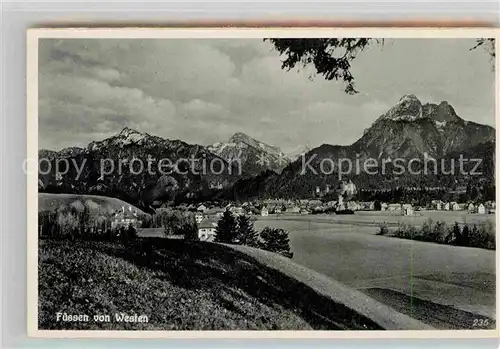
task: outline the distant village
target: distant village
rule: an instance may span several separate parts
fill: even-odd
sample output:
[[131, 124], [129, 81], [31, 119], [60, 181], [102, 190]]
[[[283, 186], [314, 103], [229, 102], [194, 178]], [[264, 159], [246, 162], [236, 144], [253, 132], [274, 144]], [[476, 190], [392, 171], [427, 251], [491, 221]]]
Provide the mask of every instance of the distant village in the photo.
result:
[[[226, 210], [235, 216], [244, 215], [266, 217], [270, 215], [297, 215], [320, 214], [353, 214], [357, 211], [391, 211], [395, 214], [406, 216], [418, 215], [418, 211], [428, 210], [441, 211], [463, 211], [469, 214], [495, 214], [496, 201], [457, 203], [459, 202], [445, 202], [441, 200], [432, 200], [425, 206], [414, 206], [409, 203], [388, 203], [376, 201], [364, 202], [352, 200], [357, 191], [355, 184], [351, 181], [343, 181], [335, 190], [337, 194], [337, 200], [327, 201], [319, 198], [294, 200], [286, 199], [267, 199], [244, 202], [240, 204], [230, 203], [222, 207], [216, 203], [208, 202], [193, 204], [182, 204], [175, 207], [175, 210], [192, 212], [197, 225], [199, 239], [203, 241], [214, 241], [218, 221], [223, 215]], [[140, 226], [140, 219], [137, 212], [129, 208], [127, 211], [124, 207], [115, 213], [112, 223], [112, 227], [126, 226], [131, 225]], [[318, 186], [313, 194], [319, 197], [320, 190]], [[330, 187], [326, 186], [326, 193], [330, 192]]]

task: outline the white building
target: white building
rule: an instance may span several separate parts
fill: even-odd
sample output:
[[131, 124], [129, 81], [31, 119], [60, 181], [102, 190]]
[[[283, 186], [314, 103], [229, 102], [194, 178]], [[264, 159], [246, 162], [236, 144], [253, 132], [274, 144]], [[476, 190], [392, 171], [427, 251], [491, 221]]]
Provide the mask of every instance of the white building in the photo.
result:
[[215, 241], [217, 223], [209, 219], [205, 219], [199, 224], [198, 229], [198, 237], [200, 241]]
[[195, 215], [195, 220], [197, 224], [199, 224], [203, 221], [204, 217], [204, 215], [202, 213], [198, 212]]
[[402, 207], [402, 215], [407, 216], [412, 216], [414, 214], [414, 210], [411, 204], [403, 204]]
[[202, 204], [198, 206], [197, 211], [204, 212], [208, 209], [207, 208], [205, 205]]
[[261, 216], [266, 217], [269, 215], [269, 212], [267, 208], [265, 207], [261, 209]]
[[399, 204], [390, 204], [387, 206], [387, 210], [390, 211], [397, 211], [401, 210], [401, 205]]

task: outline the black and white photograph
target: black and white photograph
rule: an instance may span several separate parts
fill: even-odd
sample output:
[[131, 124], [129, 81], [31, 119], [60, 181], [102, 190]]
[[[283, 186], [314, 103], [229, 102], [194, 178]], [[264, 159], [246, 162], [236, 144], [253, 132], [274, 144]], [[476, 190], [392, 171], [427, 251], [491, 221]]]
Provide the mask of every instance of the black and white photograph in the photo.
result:
[[27, 195], [32, 214], [28, 214], [29, 322], [35, 334], [77, 333], [153, 333], [160, 337], [178, 333], [251, 333], [256, 336], [270, 331], [298, 336], [374, 333], [382, 337], [389, 332], [483, 336], [496, 336], [496, 207], [495, 164], [497, 96], [496, 31], [485, 29], [300, 29], [209, 29], [35, 29], [28, 32], [28, 116], [29, 154], [24, 166], [32, 191]]

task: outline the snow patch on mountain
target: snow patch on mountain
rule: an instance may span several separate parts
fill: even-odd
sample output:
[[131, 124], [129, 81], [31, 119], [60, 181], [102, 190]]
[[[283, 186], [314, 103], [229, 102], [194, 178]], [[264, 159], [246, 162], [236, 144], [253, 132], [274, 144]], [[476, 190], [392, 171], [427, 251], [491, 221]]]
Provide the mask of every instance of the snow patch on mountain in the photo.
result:
[[439, 122], [441, 121], [434, 121], [434, 123], [437, 129], [441, 131], [444, 131], [444, 129], [446, 126], [447, 122], [445, 121]]
[[218, 142], [206, 147], [210, 152], [228, 161], [229, 160], [238, 159], [245, 163], [250, 167], [261, 168], [259, 169], [266, 168], [281, 171], [291, 160], [283, 153], [279, 147], [273, 146], [257, 140], [243, 133], [239, 132], [233, 135], [228, 141], [227, 143]]

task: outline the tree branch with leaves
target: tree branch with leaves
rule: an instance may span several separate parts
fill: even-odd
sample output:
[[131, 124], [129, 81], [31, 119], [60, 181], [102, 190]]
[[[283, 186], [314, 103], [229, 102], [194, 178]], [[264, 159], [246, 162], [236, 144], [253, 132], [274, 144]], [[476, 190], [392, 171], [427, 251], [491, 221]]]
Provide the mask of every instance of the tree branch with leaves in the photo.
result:
[[[351, 71], [351, 64], [366, 47], [373, 44], [383, 44], [384, 39], [362, 38], [267, 38], [263, 40], [270, 42], [275, 50], [285, 59], [282, 62], [281, 68], [288, 71], [297, 67], [313, 66], [317, 74], [321, 75], [327, 80], [343, 81], [345, 84], [345, 92], [348, 94], [355, 94], [359, 92], [355, 87], [354, 77]], [[484, 47], [494, 62], [495, 54], [495, 39], [491, 38], [481, 38], [476, 40], [476, 45], [469, 50], [474, 50], [480, 47]]]

